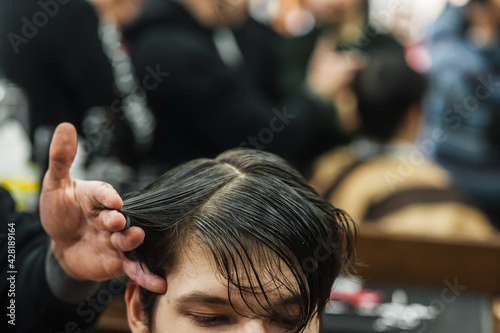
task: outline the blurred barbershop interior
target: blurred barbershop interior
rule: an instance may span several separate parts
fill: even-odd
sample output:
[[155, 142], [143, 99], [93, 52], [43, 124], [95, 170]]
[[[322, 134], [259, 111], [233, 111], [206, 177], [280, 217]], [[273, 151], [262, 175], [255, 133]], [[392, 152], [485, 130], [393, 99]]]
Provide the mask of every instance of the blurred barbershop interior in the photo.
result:
[[[13, 193], [19, 210], [37, 213], [42, 178], [48, 166], [48, 151], [55, 127], [62, 122], [74, 123], [79, 135], [78, 154], [70, 173], [74, 178], [109, 182], [121, 195], [146, 184], [182, 162], [201, 157], [213, 158], [227, 149], [238, 147], [268, 151], [281, 156], [301, 172], [320, 195], [348, 213], [359, 226], [357, 248], [359, 278], [337, 279], [324, 315], [324, 332], [351, 333], [377, 332], [476, 333], [500, 332], [500, 103], [500, 0], [4, 0], [0, 2], [0, 185]], [[129, 332], [122, 294], [109, 299], [95, 332]]]

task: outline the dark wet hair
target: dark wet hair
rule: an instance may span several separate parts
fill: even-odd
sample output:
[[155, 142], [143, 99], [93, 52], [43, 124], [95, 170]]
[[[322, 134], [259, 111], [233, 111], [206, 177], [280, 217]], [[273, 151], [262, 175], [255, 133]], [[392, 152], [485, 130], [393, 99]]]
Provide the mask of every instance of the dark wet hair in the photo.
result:
[[427, 81], [423, 74], [417, 72], [410, 68], [405, 59], [403, 54], [394, 50], [378, 51], [370, 56], [365, 67], [358, 71], [353, 82], [353, 90], [358, 103], [358, 111], [361, 121], [361, 134], [365, 135], [380, 142], [387, 142], [395, 135], [399, 127], [412, 105], [420, 105], [427, 86]]
[[[347, 215], [324, 200], [306, 183], [302, 176], [282, 159], [272, 154], [261, 151], [238, 149], [228, 151], [213, 159], [197, 159], [171, 170], [143, 189], [134, 193], [124, 201], [123, 213], [130, 218], [131, 223], [144, 229], [146, 235], [144, 243], [133, 252], [133, 258], [147, 266], [152, 273], [165, 277], [176, 267], [181, 252], [193, 239], [203, 244], [215, 261], [217, 270], [228, 282], [228, 288], [235, 285], [240, 291], [240, 295], [250, 309], [256, 314], [287, 322], [273, 307], [264, 290], [262, 279], [263, 275], [271, 276], [276, 286], [287, 289], [300, 299], [300, 317], [292, 325], [294, 331], [300, 332], [315, 315], [323, 310], [329, 298], [332, 285], [339, 272], [349, 272], [354, 251], [355, 227]], [[141, 288], [140, 292], [144, 310], [151, 323], [159, 295]], [[258, 296], [260, 300], [258, 308], [251, 308], [247, 298]], [[293, 278], [283, 275], [284, 270], [291, 271]]]

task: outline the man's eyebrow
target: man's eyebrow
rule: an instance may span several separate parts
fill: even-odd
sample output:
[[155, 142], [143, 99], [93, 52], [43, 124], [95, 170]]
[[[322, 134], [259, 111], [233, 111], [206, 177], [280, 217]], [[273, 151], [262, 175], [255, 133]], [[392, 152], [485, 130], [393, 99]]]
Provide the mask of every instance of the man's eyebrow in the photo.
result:
[[178, 298], [176, 302], [183, 303], [204, 303], [217, 305], [221, 305], [230, 306], [229, 299], [209, 294], [199, 291], [201, 292], [191, 292], [183, 295]]
[[[231, 306], [230, 302], [227, 298], [209, 294], [205, 292], [201, 291], [193, 291], [195, 292], [190, 292], [181, 296], [177, 299], [177, 302], [182, 303], [202, 303], [218, 305]], [[282, 307], [294, 305], [297, 305], [301, 303], [301, 299], [299, 295], [290, 295], [279, 299], [272, 305]]]

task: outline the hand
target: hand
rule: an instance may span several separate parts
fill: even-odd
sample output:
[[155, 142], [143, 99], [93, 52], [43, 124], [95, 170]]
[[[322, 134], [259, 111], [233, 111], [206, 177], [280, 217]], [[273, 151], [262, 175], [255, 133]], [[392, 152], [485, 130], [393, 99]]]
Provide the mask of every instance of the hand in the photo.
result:
[[94, 211], [94, 204], [96, 200], [113, 209], [122, 209], [123, 201], [111, 185], [102, 182], [73, 180], [70, 176], [69, 169], [75, 157], [77, 148], [77, 133], [72, 124], [64, 123], [58, 126], [54, 134], [50, 149], [49, 168], [44, 178], [40, 202], [40, 214], [43, 227], [51, 238], [52, 251], [66, 273], [71, 277], [78, 280], [86, 280], [101, 281], [122, 275], [127, 275], [143, 287], [153, 292], [162, 293], [166, 291], [166, 282], [163, 278], [151, 274], [144, 265], [144, 272], [138, 262], [133, 262], [125, 257], [124, 252], [134, 249], [142, 243], [145, 235], [143, 230], [136, 226], [123, 231], [126, 223], [125, 217], [115, 210]]

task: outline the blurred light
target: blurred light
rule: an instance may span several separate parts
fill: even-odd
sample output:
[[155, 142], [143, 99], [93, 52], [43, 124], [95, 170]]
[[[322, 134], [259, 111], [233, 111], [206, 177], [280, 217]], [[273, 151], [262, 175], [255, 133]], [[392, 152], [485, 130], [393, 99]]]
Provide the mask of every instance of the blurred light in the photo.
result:
[[[410, 44], [418, 42], [425, 38], [428, 28], [433, 24], [436, 19], [443, 11], [450, 0], [421, 0], [417, 1], [403, 0], [396, 1], [397, 7], [391, 1], [385, 0], [370, 0], [370, 21], [382, 31], [388, 31], [399, 37], [404, 44]], [[453, 0], [457, 2], [466, 0]]]
[[470, 2], [470, 0], [449, 0], [449, 2], [451, 5], [459, 7], [464, 6]]
[[268, 23], [272, 20], [270, 19], [275, 16], [279, 10], [279, 5], [280, 7], [279, 1], [275, 0], [251, 0], [249, 4], [249, 8], [250, 16], [256, 20], [262, 23]]
[[308, 11], [301, 8], [295, 8], [287, 14], [285, 22], [286, 30], [293, 36], [302, 36], [308, 33], [314, 28], [315, 24], [315, 20], [313, 15]]
[[416, 71], [421, 72], [427, 72], [431, 68], [432, 64], [432, 59], [427, 49], [423, 43], [419, 43], [407, 47], [406, 52], [406, 60], [409, 66]]
[[2, 86], [0, 82], [0, 102], [4, 99], [6, 95], [6, 91], [3, 85]]

